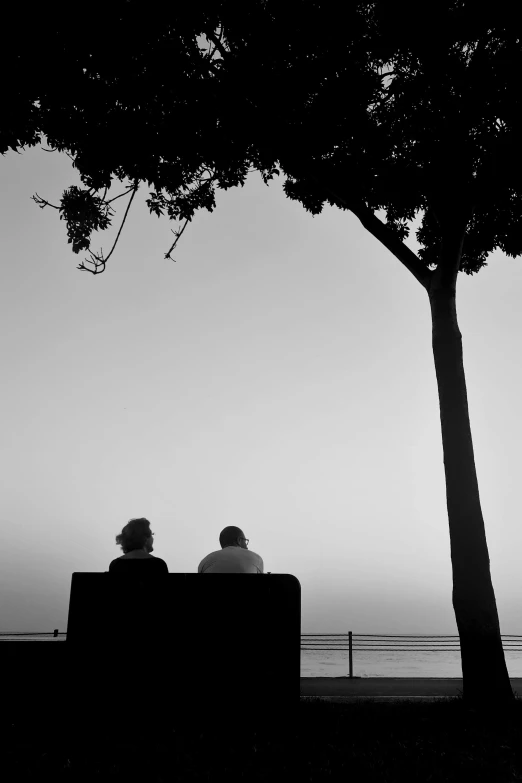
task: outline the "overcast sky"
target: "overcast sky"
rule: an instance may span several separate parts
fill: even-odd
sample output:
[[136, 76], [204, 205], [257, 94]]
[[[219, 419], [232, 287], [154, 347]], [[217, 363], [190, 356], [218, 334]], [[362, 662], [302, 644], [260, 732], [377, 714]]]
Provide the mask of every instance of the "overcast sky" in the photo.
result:
[[[427, 295], [414, 278], [351, 214], [328, 206], [315, 218], [283, 195], [281, 177], [266, 187], [254, 173], [244, 187], [219, 193], [215, 213], [199, 212], [179, 242], [175, 263], [164, 258], [178, 226], [149, 214], [145, 201], [149, 190], [142, 186], [106, 272], [96, 277], [75, 268], [85, 255], [74, 256], [58, 212], [29, 200], [35, 192], [57, 205], [64, 188], [81, 182], [68, 157], [36, 148], [1, 158], [1, 357], [2, 377], [1, 450], [1, 631], [66, 631], [71, 574], [75, 571], [104, 571], [121, 552], [113, 539], [130, 517], [147, 516], [155, 533], [155, 554], [165, 559], [171, 572], [195, 572], [202, 557], [219, 548], [218, 534], [227, 524], [241, 527], [270, 572], [295, 574], [302, 586], [302, 632], [457, 633], [451, 601], [451, 569], [439, 416]], [[503, 633], [522, 634], [520, 553], [522, 548], [520, 484], [521, 400], [522, 261], [496, 252], [476, 277], [459, 276], [458, 298], [475, 452], [494, 583]], [[126, 205], [120, 198], [112, 230], [94, 236], [93, 249], [109, 252]]]

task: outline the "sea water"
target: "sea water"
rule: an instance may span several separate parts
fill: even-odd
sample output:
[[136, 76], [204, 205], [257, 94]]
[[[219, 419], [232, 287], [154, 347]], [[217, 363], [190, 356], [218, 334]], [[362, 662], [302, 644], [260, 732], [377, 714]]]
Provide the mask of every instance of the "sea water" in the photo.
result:
[[[462, 674], [460, 653], [458, 649], [450, 651], [385, 651], [375, 650], [367, 651], [359, 650], [354, 646], [352, 655], [353, 675], [357, 677], [445, 677], [461, 678]], [[348, 650], [309, 650], [301, 649], [300, 658], [300, 677], [338, 677], [349, 676], [349, 659]], [[522, 677], [522, 652], [504, 648], [505, 658], [509, 676], [513, 678]], [[1, 635], [0, 639], [6, 642], [10, 640], [25, 641], [43, 641], [63, 643], [66, 636], [55, 637], [51, 635], [41, 636], [14, 636]], [[305, 647], [309, 640], [304, 639], [302, 643]], [[348, 642], [343, 640], [342, 645], [348, 647]]]
[[[431, 652], [401, 651], [386, 652], [377, 650], [367, 651], [358, 651], [354, 648], [352, 657], [353, 665], [353, 675], [359, 677], [462, 677], [460, 650]], [[349, 666], [348, 651], [319, 651], [301, 650], [301, 677], [340, 677], [349, 675]], [[505, 650], [505, 657], [508, 673], [511, 678], [522, 677], [522, 651]]]

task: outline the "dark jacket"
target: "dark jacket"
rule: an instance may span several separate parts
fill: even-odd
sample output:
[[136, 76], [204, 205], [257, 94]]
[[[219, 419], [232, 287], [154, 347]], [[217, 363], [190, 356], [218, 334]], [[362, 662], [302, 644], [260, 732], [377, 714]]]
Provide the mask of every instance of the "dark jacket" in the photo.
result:
[[122, 574], [135, 574], [141, 576], [168, 574], [168, 567], [165, 561], [160, 558], [152, 556], [151, 557], [135, 558], [117, 558], [110, 563], [109, 568], [109, 573]]

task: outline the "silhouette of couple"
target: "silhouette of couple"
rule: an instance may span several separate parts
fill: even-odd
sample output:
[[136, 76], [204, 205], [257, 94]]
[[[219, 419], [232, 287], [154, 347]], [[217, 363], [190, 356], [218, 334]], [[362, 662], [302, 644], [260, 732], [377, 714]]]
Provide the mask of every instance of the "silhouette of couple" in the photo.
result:
[[[125, 553], [111, 562], [109, 566], [109, 573], [126, 573], [139, 571], [140, 573], [169, 574], [165, 560], [152, 555], [154, 536], [151, 530], [149, 520], [142, 518], [130, 520], [116, 537], [116, 543]], [[248, 549], [248, 541], [239, 527], [227, 526], [220, 532], [219, 539], [221, 549], [210, 553], [199, 563], [197, 573], [264, 573], [263, 558]], [[140, 560], [140, 565], [135, 564]]]

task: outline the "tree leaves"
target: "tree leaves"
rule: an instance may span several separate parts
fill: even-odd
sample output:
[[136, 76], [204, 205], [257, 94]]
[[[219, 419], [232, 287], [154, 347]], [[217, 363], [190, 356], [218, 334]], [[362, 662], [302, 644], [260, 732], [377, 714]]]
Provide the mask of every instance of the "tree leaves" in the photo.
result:
[[189, 222], [199, 208], [215, 209], [215, 191], [243, 185], [249, 171], [258, 170], [266, 184], [283, 171], [285, 193], [312, 214], [319, 214], [325, 202], [346, 208], [355, 199], [375, 211], [384, 209], [388, 231], [403, 241], [407, 235], [407, 224], [419, 210], [426, 210], [417, 238], [422, 246], [418, 257], [428, 266], [436, 265], [442, 231], [430, 206], [434, 192], [456, 192], [475, 209], [465, 239], [461, 271], [476, 273], [496, 246], [518, 256], [520, 208], [522, 105], [518, 82], [522, 52], [513, 13], [502, 6], [482, 15], [470, 0], [445, 0], [430, 8], [429, 31], [412, 0], [399, 0], [391, 6], [383, 0], [358, 0], [343, 9], [342, 28], [332, 23], [339, 5], [321, 0], [253, 0], [239, 9], [232, 0], [209, 0], [143, 17], [136, 3], [118, 0], [109, 7], [95, 0], [81, 27], [74, 26], [66, 13], [49, 19], [45, 13], [32, 17], [23, 36], [14, 33], [18, 80], [6, 93], [0, 151], [35, 143], [44, 134], [50, 147], [70, 153], [86, 189], [70, 188], [63, 195], [60, 209], [74, 253], [89, 248], [92, 232], [109, 227], [112, 213], [104, 197], [113, 179], [146, 182], [152, 190], [147, 203], [152, 214]]
[[112, 224], [110, 216], [114, 211], [103, 199], [95, 195], [89, 190], [81, 189], [76, 186], [72, 186], [65, 190], [61, 199], [60, 218], [65, 220], [67, 224], [68, 243], [72, 243], [73, 252], [78, 253], [82, 250], [88, 249], [90, 245], [90, 234], [96, 230], [104, 230]]

